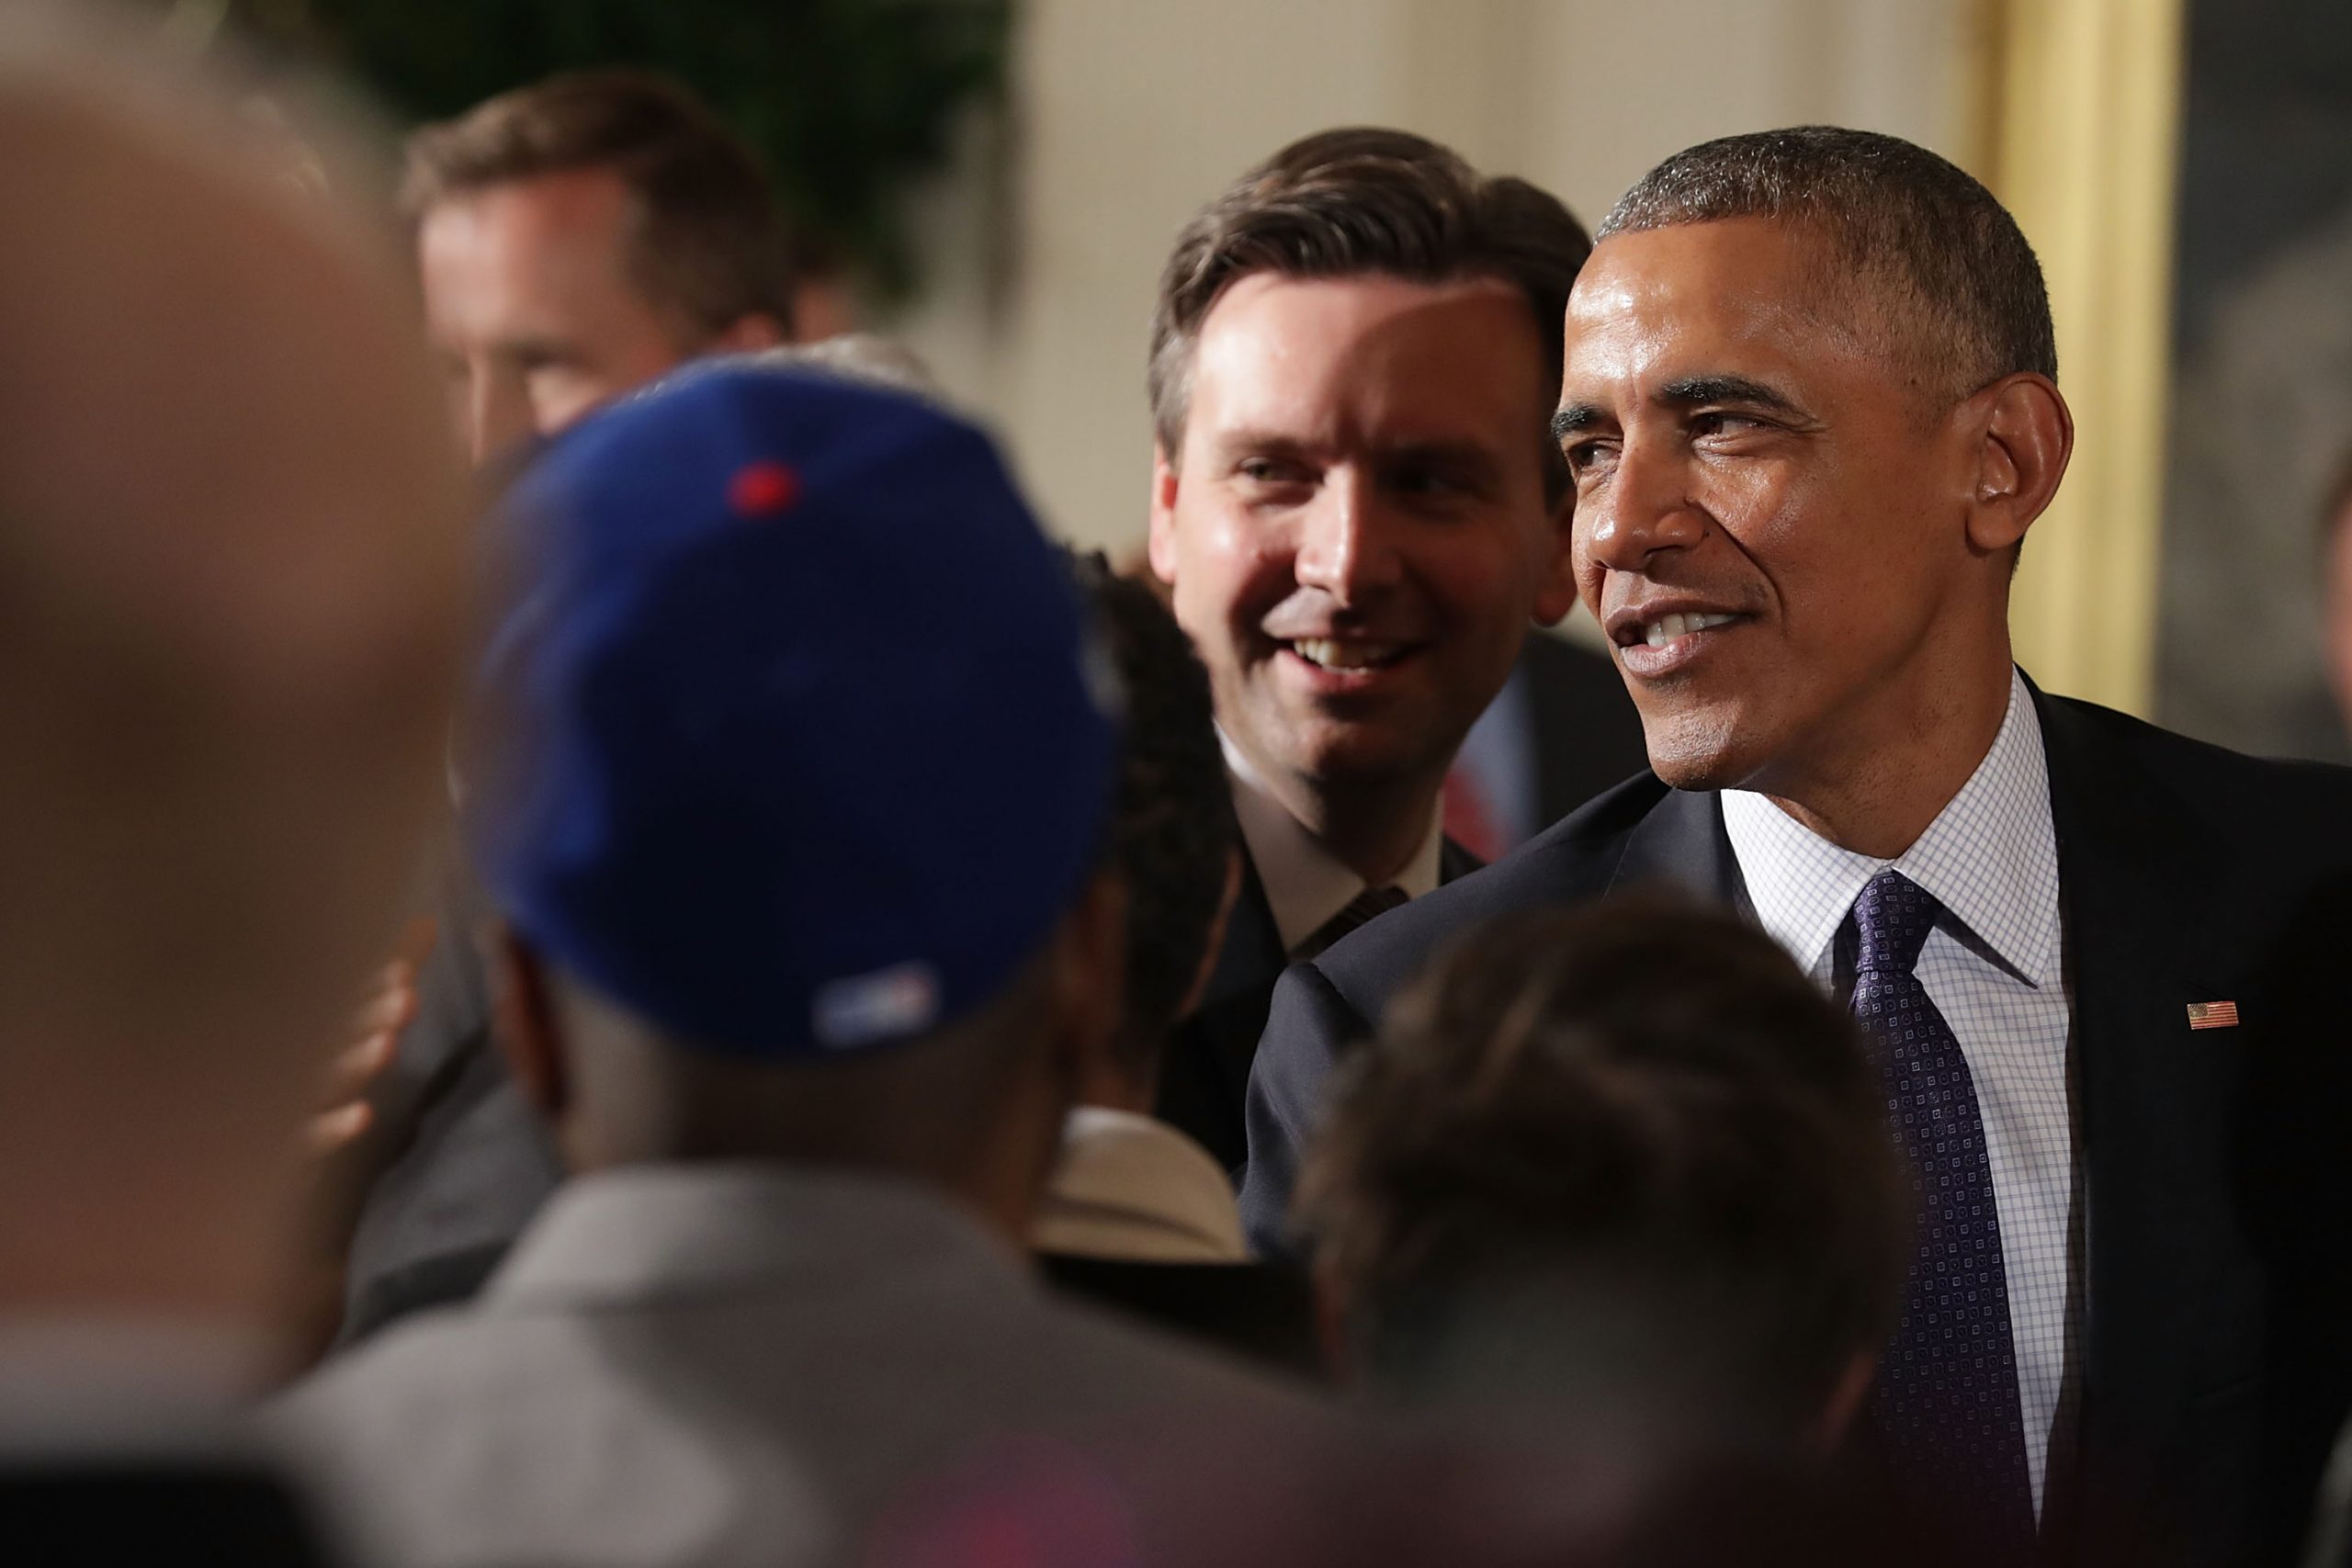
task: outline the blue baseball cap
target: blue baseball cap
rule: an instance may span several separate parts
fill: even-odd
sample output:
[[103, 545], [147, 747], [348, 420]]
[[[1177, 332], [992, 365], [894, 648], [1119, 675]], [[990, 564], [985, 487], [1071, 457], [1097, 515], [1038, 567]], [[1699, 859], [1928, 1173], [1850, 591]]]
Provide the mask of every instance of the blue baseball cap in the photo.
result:
[[1117, 741], [1112, 694], [1069, 574], [979, 430], [922, 400], [832, 374], [719, 363], [594, 413], [548, 446], [510, 490], [499, 525], [505, 585], [469, 705], [463, 744], [466, 839], [479, 872], [519, 932], [551, 963], [689, 1046], [748, 1059], [794, 1061], [880, 1046], [948, 1025], [1001, 993], [1074, 906], [1108, 829]]

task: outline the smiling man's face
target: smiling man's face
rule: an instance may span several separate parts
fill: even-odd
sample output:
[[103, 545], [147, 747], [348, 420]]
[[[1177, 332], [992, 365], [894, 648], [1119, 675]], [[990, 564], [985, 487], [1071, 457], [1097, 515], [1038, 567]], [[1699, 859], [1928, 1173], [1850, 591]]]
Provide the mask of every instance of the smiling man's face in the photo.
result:
[[1576, 481], [1575, 557], [1579, 592], [1606, 629], [1644, 721], [1653, 770], [1679, 788], [1749, 787], [1791, 794], [1808, 777], [1920, 739], [1904, 731], [1936, 708], [1932, 686], [1956, 666], [1952, 647], [1999, 625], [1980, 602], [1988, 575], [1968, 548], [1963, 521], [1977, 468], [1960, 423], [1936, 409], [1849, 318], [1856, 292], [1823, 281], [1833, 274], [1824, 243], [1770, 220], [1740, 219], [1623, 233], [1604, 241], [1578, 276], [1567, 310], [1558, 434]]
[[1205, 317], [1195, 344], [1181, 451], [1159, 455], [1153, 492], [1150, 556], [1211, 675], [1219, 726], [1276, 791], [1440, 781], [1470, 726], [1506, 680], [1531, 619], [1552, 623], [1573, 608], [1564, 506], [1544, 496], [1545, 358], [1522, 294], [1492, 279], [1427, 285], [1379, 276], [1300, 280], [1261, 272], [1233, 283]]

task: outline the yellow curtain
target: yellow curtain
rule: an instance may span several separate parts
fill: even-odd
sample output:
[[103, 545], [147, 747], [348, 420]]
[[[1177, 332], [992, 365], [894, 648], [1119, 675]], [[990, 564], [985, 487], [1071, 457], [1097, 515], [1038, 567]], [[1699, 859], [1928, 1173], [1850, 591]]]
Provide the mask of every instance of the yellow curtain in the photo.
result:
[[2012, 600], [2011, 623], [2019, 662], [2047, 687], [2144, 715], [2151, 707], [2169, 355], [2168, 331], [2183, 46], [2183, 0], [1976, 0], [1962, 101], [1970, 117], [1957, 141], [1962, 162], [2015, 213], [2046, 272], [2055, 319], [2062, 388], [2077, 421], [2073, 465], [2054, 503], [2030, 532]]

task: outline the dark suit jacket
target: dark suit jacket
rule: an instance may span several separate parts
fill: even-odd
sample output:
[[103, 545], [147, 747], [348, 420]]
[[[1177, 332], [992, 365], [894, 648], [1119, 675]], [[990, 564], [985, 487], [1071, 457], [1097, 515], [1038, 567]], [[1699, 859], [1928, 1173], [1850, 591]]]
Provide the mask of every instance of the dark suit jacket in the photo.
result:
[[[2182, 739], [2101, 708], [2039, 694], [2058, 843], [2087, 1224], [2082, 1431], [2044, 1529], [2111, 1560], [2116, 1540], [2147, 1540], [2152, 1562], [2283, 1562], [2302, 1523], [2322, 1460], [2352, 1397], [2352, 771], [2255, 760]], [[1445, 935], [1498, 914], [1661, 883], [1744, 905], [1738, 870], [1713, 795], [1675, 792], [1647, 774], [1619, 787], [1492, 868], [1378, 919], [1281, 982], [1250, 1092], [1245, 1223], [1261, 1244], [1277, 1240], [1298, 1156], [1334, 1057], [1370, 1033], [1389, 997]], [[2188, 1003], [2236, 1001], [2237, 1027], [2190, 1032]]]
[[1517, 666], [1525, 676], [1532, 721], [1537, 805], [1542, 826], [1549, 826], [1647, 766], [1645, 738], [1638, 712], [1610, 657], [1542, 631], [1528, 637]]
[[402, 1035], [394, 1065], [374, 1096], [384, 1145], [381, 1162], [365, 1194], [346, 1265], [345, 1317], [337, 1346], [349, 1346], [410, 1312], [470, 1297], [560, 1181], [562, 1170], [552, 1139], [513, 1080], [492, 1038], [489, 986], [475, 930], [488, 907], [485, 896], [462, 873], [452, 873], [446, 889], [436, 943], [419, 975], [417, 1016]]
[[[1289, 962], [1263, 885], [1245, 845], [1242, 850], [1242, 883], [1213, 973], [1194, 1012], [1178, 1025], [1165, 1047], [1156, 1115], [1193, 1138], [1237, 1179], [1248, 1154], [1243, 1121], [1243, 1099], [1274, 986]], [[1477, 858], [1447, 839], [1441, 855], [1441, 886], [1480, 868]]]

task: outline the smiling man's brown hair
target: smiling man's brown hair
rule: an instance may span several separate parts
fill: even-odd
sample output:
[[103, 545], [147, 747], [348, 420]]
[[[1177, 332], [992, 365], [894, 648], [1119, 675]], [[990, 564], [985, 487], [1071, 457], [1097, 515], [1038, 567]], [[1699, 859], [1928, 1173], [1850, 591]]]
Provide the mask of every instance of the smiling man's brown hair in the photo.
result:
[[[1181, 453], [1191, 388], [1191, 364], [1200, 328], [1223, 291], [1241, 276], [1263, 271], [1298, 279], [1383, 275], [1428, 285], [1493, 276], [1522, 293], [1545, 355], [1546, 387], [1558, 385], [1561, 324], [1570, 287], [1592, 246], [1581, 225], [1555, 197], [1522, 179], [1482, 175], [1454, 152], [1418, 135], [1386, 129], [1355, 128], [1325, 131], [1291, 143], [1243, 175], [1182, 230], [1163, 272], [1151, 334], [1147, 385], [1161, 450]], [[1555, 453], [1547, 453], [1545, 478], [1551, 494], [1564, 493], [1567, 478]]]

